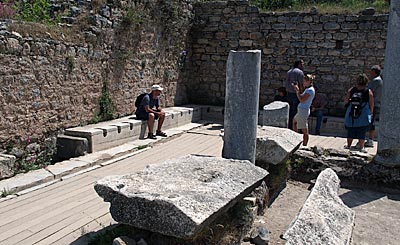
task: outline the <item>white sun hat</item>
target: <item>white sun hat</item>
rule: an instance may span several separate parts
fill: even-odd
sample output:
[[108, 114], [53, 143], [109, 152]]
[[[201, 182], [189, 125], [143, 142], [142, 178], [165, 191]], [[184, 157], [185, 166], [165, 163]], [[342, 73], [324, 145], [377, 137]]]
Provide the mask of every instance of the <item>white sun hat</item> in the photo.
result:
[[157, 91], [161, 91], [164, 89], [159, 85], [153, 85], [151, 88], [152, 91], [159, 90]]

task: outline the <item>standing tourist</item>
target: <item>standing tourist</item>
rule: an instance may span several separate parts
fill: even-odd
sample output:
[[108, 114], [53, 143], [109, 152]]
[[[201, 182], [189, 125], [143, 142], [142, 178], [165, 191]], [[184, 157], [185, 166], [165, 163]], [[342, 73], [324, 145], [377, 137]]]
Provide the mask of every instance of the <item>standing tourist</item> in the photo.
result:
[[315, 77], [314, 75], [309, 74], [303, 77], [303, 85], [305, 89], [302, 94], [298, 85], [296, 83], [294, 86], [296, 93], [296, 95], [300, 103], [298, 104], [297, 113], [293, 119], [293, 129], [296, 133], [300, 129], [303, 135], [303, 146], [307, 145], [309, 139], [308, 126], [308, 118], [310, 114], [310, 107], [315, 95], [315, 91], [312, 85]]
[[286, 85], [285, 84], [287, 95], [287, 99], [289, 103], [289, 128], [292, 129], [293, 121], [293, 119], [297, 112], [297, 108], [299, 103], [299, 100], [297, 96], [297, 91], [295, 90], [295, 86], [297, 86], [298, 87], [300, 92], [303, 92], [304, 90], [303, 84], [304, 74], [303, 72], [304, 62], [303, 60], [296, 60], [292, 68], [287, 72], [287, 76]]
[[367, 88], [368, 81], [368, 77], [364, 74], [360, 74], [357, 79], [357, 83], [355, 87], [350, 88], [347, 93], [345, 100], [347, 107], [345, 117], [345, 126], [347, 130], [347, 145], [345, 145], [345, 149], [350, 149], [352, 144], [353, 139], [358, 139], [359, 151], [366, 153], [365, 147], [365, 136], [370, 124], [374, 106], [374, 101], [373, 94], [371, 90]]
[[368, 83], [368, 88], [372, 91], [374, 100], [374, 104], [373, 113], [371, 118], [371, 122], [369, 128], [369, 137], [365, 143], [365, 147], [373, 147], [373, 139], [375, 135], [375, 121], [378, 121], [379, 119], [380, 112], [381, 98], [382, 91], [383, 81], [380, 75], [381, 73], [381, 67], [378, 65], [374, 65], [373, 67], [372, 65], [370, 72], [370, 77], [373, 79]]

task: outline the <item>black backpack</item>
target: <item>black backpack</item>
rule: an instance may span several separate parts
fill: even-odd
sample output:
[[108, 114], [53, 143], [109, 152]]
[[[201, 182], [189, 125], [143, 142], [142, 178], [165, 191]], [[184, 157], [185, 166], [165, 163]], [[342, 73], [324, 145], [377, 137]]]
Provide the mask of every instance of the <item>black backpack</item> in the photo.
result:
[[362, 112], [363, 107], [367, 104], [363, 97], [366, 96], [366, 92], [368, 92], [368, 88], [367, 88], [362, 91], [355, 91], [351, 96], [349, 101], [350, 103], [351, 108], [350, 109], [350, 116], [352, 119], [356, 119], [360, 117]]
[[147, 95], [147, 93], [143, 93], [138, 96], [137, 97], [135, 101], [135, 107], [137, 107], [137, 109], [140, 105], [145, 95]]

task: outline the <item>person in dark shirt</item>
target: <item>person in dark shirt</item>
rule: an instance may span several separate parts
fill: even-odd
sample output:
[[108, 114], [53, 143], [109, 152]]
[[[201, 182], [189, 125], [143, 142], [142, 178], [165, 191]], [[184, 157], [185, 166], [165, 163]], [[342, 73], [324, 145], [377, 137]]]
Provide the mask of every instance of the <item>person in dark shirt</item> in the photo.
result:
[[295, 88], [296, 84], [298, 87], [301, 94], [304, 90], [303, 84], [304, 74], [303, 72], [304, 62], [303, 60], [296, 60], [292, 68], [287, 72], [287, 78], [285, 86], [287, 93], [287, 99], [289, 103], [290, 108], [289, 109], [289, 129], [293, 129], [293, 119], [297, 112], [297, 107], [300, 102], [298, 100]]
[[278, 101], [287, 102], [288, 104], [287, 95], [286, 88], [284, 87], [279, 87], [277, 90], [278, 94], [274, 96], [274, 101]]
[[[160, 106], [160, 102], [159, 97], [163, 89], [160, 85], [153, 85], [151, 89], [153, 91], [149, 94], [146, 94], [141, 101], [140, 105], [135, 113], [137, 119], [142, 120], [147, 120], [148, 124], [148, 139], [155, 139], [159, 136], [166, 137], [166, 133], [162, 132], [162, 127], [165, 117], [165, 113]], [[153, 132], [153, 128], [155, 120], [158, 120], [158, 125], [155, 135]]]
[[315, 134], [318, 135], [320, 135], [320, 131], [323, 119], [324, 113], [326, 109], [327, 108], [325, 108], [328, 103], [328, 99], [325, 94], [320, 93], [318, 88], [319, 87], [314, 85], [315, 90], [316, 94], [313, 100], [311, 107], [311, 115], [316, 117], [317, 121], [316, 122]]

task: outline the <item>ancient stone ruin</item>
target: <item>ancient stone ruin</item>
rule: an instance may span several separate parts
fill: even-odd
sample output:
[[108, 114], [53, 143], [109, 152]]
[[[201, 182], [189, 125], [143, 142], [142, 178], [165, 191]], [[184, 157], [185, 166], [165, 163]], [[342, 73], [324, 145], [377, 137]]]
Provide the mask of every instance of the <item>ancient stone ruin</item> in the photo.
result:
[[139, 228], [183, 239], [194, 239], [212, 222], [258, 187], [269, 173], [248, 161], [199, 156], [188, 156], [181, 158], [167, 161], [157, 166], [150, 166], [143, 171], [123, 176], [110, 176], [98, 181], [95, 186], [95, 190], [106, 201], [111, 203], [110, 212], [116, 221]]

